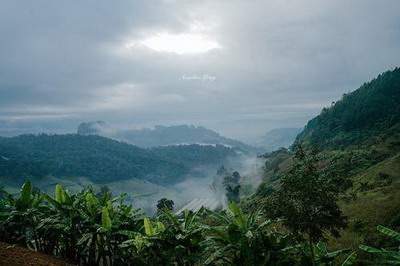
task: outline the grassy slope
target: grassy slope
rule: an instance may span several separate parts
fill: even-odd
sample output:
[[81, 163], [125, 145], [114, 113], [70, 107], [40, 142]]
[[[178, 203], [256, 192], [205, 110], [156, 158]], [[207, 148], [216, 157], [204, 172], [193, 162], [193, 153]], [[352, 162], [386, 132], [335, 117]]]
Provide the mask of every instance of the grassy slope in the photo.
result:
[[[376, 225], [381, 224], [386, 225], [391, 227], [399, 225], [400, 219], [399, 206], [400, 208], [400, 153], [399, 153], [363, 171], [352, 178], [356, 187], [362, 182], [367, 183], [371, 186], [370, 190], [358, 192], [355, 200], [349, 202], [341, 201], [340, 204], [344, 213], [349, 219], [349, 227], [343, 231], [341, 237], [335, 240], [331, 238], [330, 245], [340, 248], [348, 247], [357, 248], [360, 243], [373, 242], [377, 242]], [[379, 173], [387, 173], [391, 178], [393, 183], [386, 185], [380, 184]]]
[[[335, 156], [343, 156], [347, 153], [356, 152], [363, 154], [373, 148], [379, 154], [384, 154], [388, 157], [375, 164], [367, 160], [365, 163], [354, 164], [352, 171], [349, 178], [353, 181], [353, 187], [348, 190], [345, 197], [339, 203], [343, 212], [348, 218], [348, 228], [342, 231], [340, 238], [336, 239], [330, 238], [329, 243], [333, 249], [350, 248], [357, 249], [360, 243], [376, 243], [381, 241], [376, 231], [376, 226], [380, 224], [399, 229], [400, 223], [400, 151], [390, 146], [394, 139], [390, 137], [378, 145], [374, 145], [365, 147], [359, 147], [354, 150], [339, 150], [324, 151], [322, 155], [326, 158], [331, 158]], [[264, 185], [260, 187], [258, 196], [254, 197], [249, 206], [260, 206], [266, 199], [261, 191], [268, 191], [267, 187], [275, 187], [279, 185], [279, 177], [290, 168], [291, 156], [276, 153], [273, 157], [269, 159], [271, 163], [267, 165], [265, 173]], [[387, 174], [390, 177], [385, 181], [380, 178], [381, 173]], [[360, 189], [363, 183], [366, 185], [364, 190]], [[350, 196], [355, 194], [355, 199]]]
[[[307, 147], [316, 145], [321, 151], [321, 155], [327, 163], [332, 160], [336, 162], [332, 168], [342, 170], [342, 174], [353, 180], [353, 187], [348, 190], [340, 203], [342, 210], [349, 219], [349, 227], [342, 232], [342, 236], [338, 239], [331, 239], [330, 244], [337, 248], [357, 248], [360, 243], [375, 243], [381, 241], [376, 232], [376, 225], [381, 224], [400, 230], [400, 122], [396, 122], [400, 112], [399, 105], [392, 103], [398, 100], [400, 73], [400, 68], [394, 71], [386, 73], [362, 87], [309, 122], [305, 130], [298, 136], [297, 141]], [[291, 155], [277, 153], [271, 155], [267, 160], [264, 183], [260, 188], [253, 204], [259, 204], [266, 200], [262, 197], [268, 196], [268, 187], [276, 187], [279, 183], [279, 178], [290, 167]], [[384, 105], [389, 102], [392, 109], [381, 116], [379, 107]], [[378, 97], [381, 104], [376, 104], [374, 95]], [[352, 111], [347, 110], [352, 106], [358, 110]], [[352, 120], [360, 122], [354, 125], [350, 124]], [[395, 82], [390, 83], [390, 78], [396, 78]], [[368, 128], [363, 128], [365, 122]], [[368, 116], [372, 111], [373, 115]], [[384, 78], [389, 75], [389, 79]]]

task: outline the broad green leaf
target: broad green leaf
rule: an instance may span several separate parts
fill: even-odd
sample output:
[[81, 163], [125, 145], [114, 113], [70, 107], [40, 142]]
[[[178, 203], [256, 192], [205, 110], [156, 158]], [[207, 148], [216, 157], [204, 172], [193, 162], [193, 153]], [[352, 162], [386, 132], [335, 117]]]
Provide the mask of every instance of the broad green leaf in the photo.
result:
[[59, 209], [60, 207], [61, 209], [61, 204], [59, 203], [50, 196], [46, 194], [45, 193], [44, 198], [47, 202], [51, 204], [55, 207]]
[[154, 229], [152, 225], [150, 220], [146, 217], [144, 218], [144, 222], [145, 234], [148, 236], [153, 236], [155, 234]]
[[85, 197], [86, 203], [86, 205], [88, 209], [92, 214], [95, 213], [99, 204], [98, 199], [91, 193], [87, 193]]
[[29, 203], [31, 199], [32, 190], [32, 186], [30, 181], [26, 181], [23, 185], [21, 189], [20, 195], [20, 199], [23, 204], [25, 205], [29, 204]]
[[63, 190], [64, 194], [63, 192], [64, 195], [65, 203], [70, 204], [72, 203], [72, 201], [71, 197], [68, 192], [67, 190]]
[[359, 248], [364, 251], [370, 253], [382, 253], [383, 251], [379, 249], [372, 247], [364, 245], [360, 245]]
[[343, 253], [349, 251], [346, 249], [342, 249], [340, 250], [329, 252], [327, 252], [325, 256], [329, 258], [334, 258], [339, 255]]
[[272, 222], [269, 218], [268, 220], [267, 220], [263, 222], [257, 227], [256, 231], [260, 230], [261, 229], [266, 226], [270, 225]]
[[112, 222], [110, 217], [109, 212], [107, 207], [103, 207], [102, 210], [102, 217], [101, 215], [102, 223], [102, 227], [106, 229], [106, 230], [110, 230], [112, 226]]
[[328, 252], [326, 245], [324, 242], [320, 241], [321, 242], [318, 242], [316, 246], [321, 253], [322, 251], [322, 254], [327, 254]]
[[397, 232], [391, 229], [381, 225], [378, 225], [377, 228], [377, 230], [383, 234], [388, 236], [398, 241], [400, 241], [400, 233]]
[[55, 200], [59, 203], [63, 203], [65, 202], [65, 198], [64, 191], [61, 185], [59, 184], [57, 184], [55, 188]]
[[92, 238], [92, 234], [90, 233], [87, 233], [83, 234], [77, 243], [78, 247], [79, 246], [83, 244], [91, 245], [90, 244], [90, 242]]
[[157, 226], [157, 233], [162, 232], [165, 230], [165, 227], [163, 223], [158, 221], [156, 224]]
[[244, 227], [246, 223], [246, 220], [245, 216], [241, 210], [235, 202], [230, 202], [228, 207], [231, 212], [235, 218], [235, 220], [238, 226], [242, 228]]
[[346, 259], [342, 264], [342, 266], [351, 266], [355, 263], [357, 256], [356, 252], [352, 252]]

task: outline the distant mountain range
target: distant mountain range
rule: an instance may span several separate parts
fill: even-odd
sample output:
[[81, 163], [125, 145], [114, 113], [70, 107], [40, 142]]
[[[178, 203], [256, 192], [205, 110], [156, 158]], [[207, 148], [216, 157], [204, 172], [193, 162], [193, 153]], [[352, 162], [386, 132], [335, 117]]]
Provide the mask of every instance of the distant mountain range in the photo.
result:
[[276, 150], [283, 147], [287, 148], [292, 145], [297, 135], [301, 132], [302, 128], [277, 128], [269, 131], [263, 136], [260, 139], [256, 144], [257, 147], [262, 147], [268, 152]]
[[199, 126], [187, 125], [165, 126], [158, 125], [151, 129], [149, 128], [130, 130], [117, 129], [113, 128], [103, 121], [95, 121], [93, 122], [89, 122], [81, 123], [78, 127], [77, 133], [80, 135], [97, 135], [109, 137], [127, 142], [134, 145], [145, 148], [152, 147], [193, 144], [206, 145], [214, 145], [218, 144], [241, 149], [244, 151], [256, 151], [257, 149], [240, 141], [224, 137], [212, 130]]
[[33, 178], [44, 178], [48, 176], [53, 176], [61, 178], [70, 177], [86, 177], [94, 182], [103, 183], [134, 178], [158, 184], [169, 185], [182, 181], [186, 175], [201, 175], [198, 169], [205, 168], [215, 169], [225, 162], [230, 157], [234, 157], [238, 155], [234, 149], [220, 145], [211, 146], [191, 145], [161, 147], [149, 149], [140, 148], [126, 143], [95, 135], [85, 136], [75, 134], [59, 135], [43, 135], [24, 135], [8, 138], [0, 136], [0, 177], [4, 179]]

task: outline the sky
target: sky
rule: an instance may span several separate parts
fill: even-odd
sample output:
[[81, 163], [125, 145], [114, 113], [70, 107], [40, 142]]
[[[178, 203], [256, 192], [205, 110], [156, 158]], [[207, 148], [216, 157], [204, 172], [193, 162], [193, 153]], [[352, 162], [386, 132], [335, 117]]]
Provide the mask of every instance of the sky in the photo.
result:
[[302, 127], [324, 107], [382, 72], [400, 65], [400, 0], [333, 0], [329, 1], [311, 0], [256, 0], [164, 1], [142, 0], [130, 1], [86, 0], [82, 1], [60, 0], [38, 0], [34, 1], [2, 0], [0, 6], [0, 133], [4, 135], [40, 131], [56, 133], [73, 132], [81, 121], [101, 120], [120, 128], [138, 128], [159, 125], [194, 124], [211, 128], [226, 136], [250, 142], [272, 128], [287, 127]]

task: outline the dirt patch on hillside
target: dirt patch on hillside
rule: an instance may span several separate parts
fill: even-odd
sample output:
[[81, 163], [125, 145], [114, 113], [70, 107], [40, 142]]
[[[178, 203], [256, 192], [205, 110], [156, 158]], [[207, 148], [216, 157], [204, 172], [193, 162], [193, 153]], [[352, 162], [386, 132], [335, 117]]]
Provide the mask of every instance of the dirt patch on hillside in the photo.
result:
[[4, 243], [0, 242], [0, 266], [68, 266], [72, 265], [63, 261], [48, 255], [47, 255], [24, 248]]

